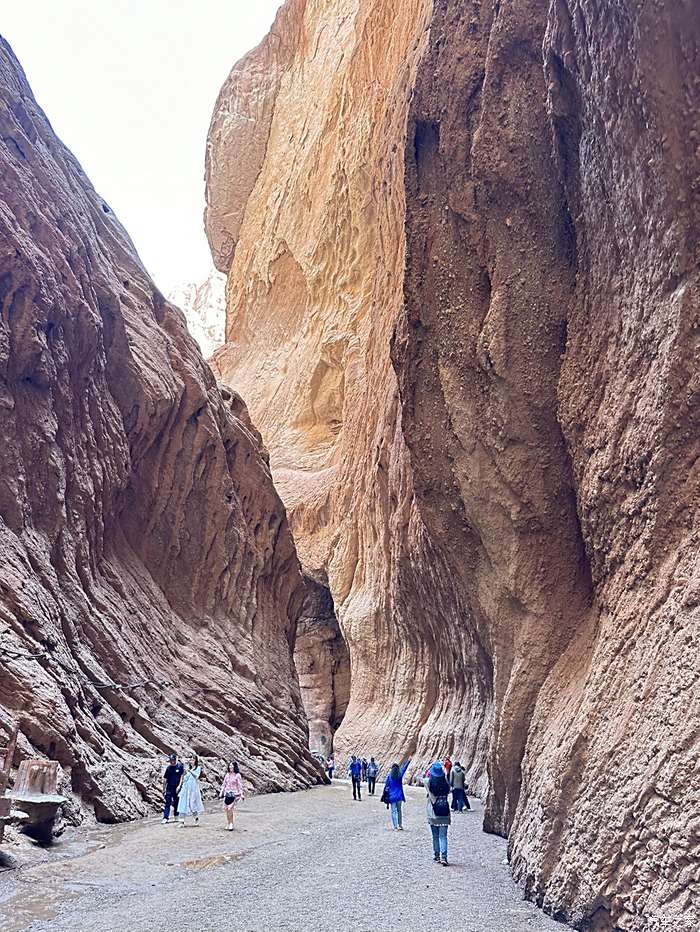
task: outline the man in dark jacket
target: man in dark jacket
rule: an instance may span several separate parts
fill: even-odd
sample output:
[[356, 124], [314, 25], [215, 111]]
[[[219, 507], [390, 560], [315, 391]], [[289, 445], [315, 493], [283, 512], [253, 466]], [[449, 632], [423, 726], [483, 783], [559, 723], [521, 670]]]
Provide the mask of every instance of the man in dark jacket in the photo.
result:
[[361, 802], [361, 787], [362, 765], [361, 761], [354, 755], [352, 755], [349, 769], [352, 783], [353, 793], [353, 799]]
[[367, 778], [369, 795], [375, 795], [375, 789], [377, 776], [379, 771], [379, 767], [375, 761], [374, 757], [372, 757], [367, 765]]
[[452, 810], [461, 812], [465, 809], [471, 809], [470, 805], [465, 793], [466, 772], [461, 768], [460, 762], [456, 762], [450, 771], [448, 779], [452, 790]]
[[172, 805], [175, 821], [177, 821], [178, 813], [178, 790], [184, 771], [184, 765], [178, 759], [175, 753], [169, 755], [169, 763], [165, 770], [163, 780], [163, 788], [165, 800], [162, 823], [165, 824], [169, 821], [170, 810]]

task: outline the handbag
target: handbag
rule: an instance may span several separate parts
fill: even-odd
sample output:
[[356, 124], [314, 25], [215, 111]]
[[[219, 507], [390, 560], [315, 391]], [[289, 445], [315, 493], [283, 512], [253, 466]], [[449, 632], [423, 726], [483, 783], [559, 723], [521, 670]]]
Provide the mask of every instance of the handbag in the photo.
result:
[[380, 802], [385, 804], [388, 809], [390, 805], [390, 801], [388, 797], [388, 789], [385, 784], [380, 800]]
[[237, 797], [233, 794], [228, 793], [224, 795], [224, 802], [226, 806], [232, 805], [235, 801]]

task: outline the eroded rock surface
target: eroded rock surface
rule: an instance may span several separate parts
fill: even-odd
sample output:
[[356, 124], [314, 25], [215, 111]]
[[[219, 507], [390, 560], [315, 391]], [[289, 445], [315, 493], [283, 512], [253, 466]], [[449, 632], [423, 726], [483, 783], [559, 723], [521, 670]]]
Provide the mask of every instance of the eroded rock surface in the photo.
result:
[[0, 722], [20, 721], [19, 757], [47, 755], [59, 761], [64, 776], [59, 789], [74, 793], [102, 819], [119, 820], [147, 813], [159, 793], [163, 751], [192, 748], [207, 759], [212, 777], [220, 770], [221, 758], [240, 758], [252, 786], [287, 788], [306, 786], [318, 772], [306, 749], [307, 732], [291, 655], [295, 626], [305, 593], [282, 502], [272, 487], [266, 455], [237, 395], [218, 387], [187, 332], [182, 314], [163, 299], [145, 273], [124, 230], [52, 131], [7, 44], [0, 40], [0, 666]]
[[700, 324], [698, 301], [699, 90], [698, 13], [692, 3], [513, 2], [508, 3], [329, 1], [320, 5], [289, 1], [267, 41], [234, 69], [215, 111], [208, 152], [208, 229], [214, 255], [229, 274], [228, 340], [214, 364], [246, 397], [262, 430], [305, 566], [327, 579], [351, 657], [351, 698], [336, 742], [345, 751], [373, 745], [382, 758], [409, 753], [421, 764], [436, 751], [456, 752], [470, 764], [472, 789], [488, 787], [486, 826], [509, 836], [513, 868], [530, 894], [550, 912], [593, 929], [696, 928], [700, 854], [694, 822], [698, 790], [698, 379]]

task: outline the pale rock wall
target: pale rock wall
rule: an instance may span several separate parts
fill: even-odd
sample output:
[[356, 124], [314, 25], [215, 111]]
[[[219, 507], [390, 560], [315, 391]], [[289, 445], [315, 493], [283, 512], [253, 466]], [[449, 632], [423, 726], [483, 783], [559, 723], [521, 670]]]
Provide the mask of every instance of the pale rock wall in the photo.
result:
[[207, 230], [215, 259], [236, 250], [229, 269], [227, 343], [212, 359], [213, 368], [244, 397], [270, 451], [274, 481], [288, 509], [301, 561], [310, 574], [327, 578], [351, 659], [352, 695], [335, 743], [338, 762], [360, 746], [385, 762], [413, 755], [416, 769], [439, 753], [458, 753], [469, 765], [473, 789], [484, 788], [486, 740], [490, 706], [488, 660], [464, 618], [469, 609], [453, 586], [444, 558], [432, 546], [415, 505], [398, 409], [396, 380], [390, 361], [390, 338], [402, 300], [404, 188], [402, 159], [408, 104], [416, 67], [427, 38], [428, 1], [410, 0], [399, 5], [376, 0], [297, 2], [287, 2], [264, 44], [235, 67], [220, 96], [212, 122], [207, 155]]
[[51, 129], [8, 45], [0, 39], [0, 586], [0, 726], [4, 731], [17, 719], [21, 731], [15, 763], [27, 756], [50, 756], [61, 764], [61, 787], [104, 820], [128, 819], [150, 812], [160, 796], [164, 754], [171, 749], [198, 751], [215, 782], [225, 759], [238, 757], [250, 787], [301, 788], [316, 780], [319, 772], [308, 752], [306, 725], [292, 659], [295, 624], [305, 596], [299, 566], [282, 503], [273, 488], [266, 455], [238, 396], [217, 384], [187, 332], [182, 313], [165, 301], [146, 274], [124, 230]]

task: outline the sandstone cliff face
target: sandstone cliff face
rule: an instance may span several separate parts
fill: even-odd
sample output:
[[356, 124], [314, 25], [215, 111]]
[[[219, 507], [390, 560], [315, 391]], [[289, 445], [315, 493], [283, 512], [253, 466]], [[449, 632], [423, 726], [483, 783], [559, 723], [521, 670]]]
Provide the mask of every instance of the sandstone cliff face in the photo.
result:
[[[228, 340], [214, 364], [246, 397], [262, 430], [304, 565], [328, 583], [351, 657], [351, 698], [335, 742], [342, 751], [367, 748], [383, 757], [413, 754], [418, 765], [440, 750], [466, 758], [473, 788], [487, 788], [486, 828], [509, 835], [512, 866], [528, 893], [550, 912], [588, 929], [693, 929], [698, 927], [698, 638], [698, 289], [699, 21], [691, 3], [501, 2], [289, 1], [269, 40], [232, 72], [214, 116], [208, 159], [210, 241], [229, 276]], [[245, 184], [225, 181], [249, 154]]]
[[209, 358], [224, 341], [226, 311], [225, 292], [225, 278], [213, 267], [204, 281], [185, 283], [173, 289], [168, 296], [168, 301], [180, 308], [184, 313], [189, 331], [197, 343], [205, 359]]
[[52, 131], [7, 44], [0, 40], [0, 668], [0, 721], [5, 729], [17, 718], [21, 731], [17, 757], [48, 755], [60, 761], [66, 789], [91, 806], [99, 819], [118, 820], [146, 813], [158, 796], [163, 751], [192, 748], [205, 757], [214, 776], [223, 758], [240, 757], [250, 781], [256, 787], [304, 787], [318, 773], [305, 748], [307, 736], [291, 654], [296, 620], [305, 593], [283, 506], [272, 486], [265, 454], [236, 394], [218, 387], [186, 330], [182, 314], [162, 298], [144, 271], [123, 228]]
[[[699, 426], [698, 181], [700, 21], [689, 4], [567, 3], [473, 6], [443, 0], [435, 3], [429, 50], [419, 71], [406, 148], [408, 182], [406, 315], [394, 348], [415, 486], [425, 522], [464, 579], [475, 625], [494, 662], [495, 732], [490, 746], [487, 824], [509, 834], [515, 875], [546, 909], [600, 929], [697, 927], [700, 848], [693, 824], [698, 790], [698, 481]], [[467, 519], [463, 531], [442, 503], [448, 501]]]

